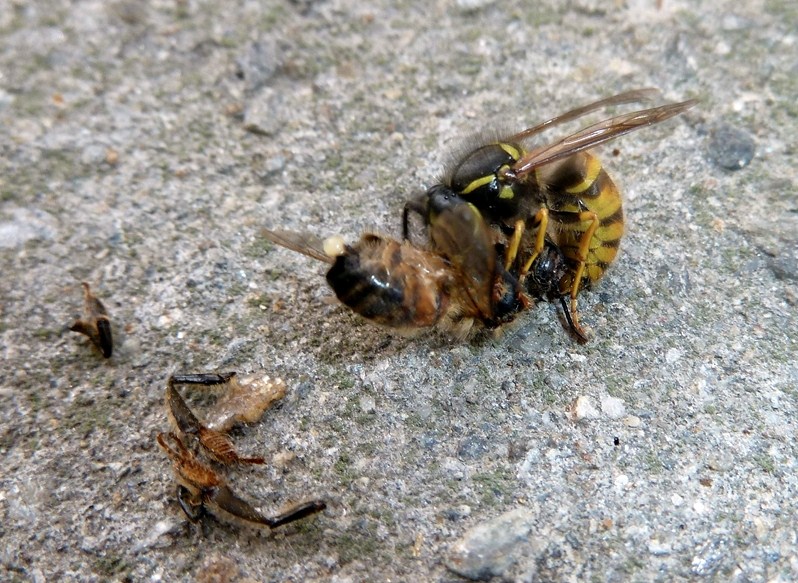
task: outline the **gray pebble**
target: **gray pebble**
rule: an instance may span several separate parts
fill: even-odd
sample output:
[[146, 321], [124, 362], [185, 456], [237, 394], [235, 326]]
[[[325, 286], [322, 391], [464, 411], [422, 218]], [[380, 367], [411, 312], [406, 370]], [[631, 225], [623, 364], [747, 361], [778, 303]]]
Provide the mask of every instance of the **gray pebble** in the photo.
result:
[[485, 439], [476, 435], [471, 435], [462, 440], [458, 447], [457, 454], [460, 459], [477, 459], [483, 456], [488, 450], [488, 445]]
[[768, 258], [768, 266], [777, 278], [781, 280], [785, 280], [798, 281], [798, 244], [785, 244], [776, 256]]
[[281, 56], [276, 42], [270, 38], [263, 38], [251, 43], [236, 62], [239, 74], [244, 79], [248, 91], [255, 91], [268, 83], [281, 66]]
[[36, 209], [13, 208], [5, 212], [12, 220], [0, 221], [0, 248], [11, 248], [20, 247], [30, 240], [37, 239], [50, 240], [55, 236], [57, 229], [56, 219], [47, 212]]
[[452, 547], [449, 555], [446, 560], [446, 567], [456, 573], [471, 580], [487, 580], [493, 577], [501, 577], [529, 551], [537, 539], [529, 536], [535, 518], [528, 508], [518, 508], [472, 528], [457, 542]]
[[740, 170], [749, 164], [755, 155], [755, 142], [751, 135], [744, 131], [727, 124], [723, 124], [717, 127], [712, 131], [709, 146], [709, 153], [714, 162], [722, 168], [729, 170]]

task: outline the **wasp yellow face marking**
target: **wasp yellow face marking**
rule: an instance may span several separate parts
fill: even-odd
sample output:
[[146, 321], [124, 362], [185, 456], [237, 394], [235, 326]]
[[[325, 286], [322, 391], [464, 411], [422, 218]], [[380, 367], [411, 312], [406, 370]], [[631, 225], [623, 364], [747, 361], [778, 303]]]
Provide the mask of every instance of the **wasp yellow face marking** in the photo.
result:
[[578, 194], [583, 192], [592, 186], [601, 171], [602, 166], [598, 158], [592, 156], [587, 157], [583, 180], [579, 183], [565, 189], [568, 194]]

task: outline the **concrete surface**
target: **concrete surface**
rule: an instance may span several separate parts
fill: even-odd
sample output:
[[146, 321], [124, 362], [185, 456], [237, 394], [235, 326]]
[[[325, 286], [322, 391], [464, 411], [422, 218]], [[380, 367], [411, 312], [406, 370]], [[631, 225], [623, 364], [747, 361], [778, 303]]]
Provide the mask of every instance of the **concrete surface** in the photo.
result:
[[[463, 576], [513, 581], [788, 581], [798, 579], [796, 441], [798, 218], [795, 137], [798, 133], [798, 13], [794, 2], [713, 0], [376, 2], [281, 0], [259, 2], [6, 0], [0, 3], [0, 244], [3, 374], [0, 391], [0, 579], [26, 581], [458, 581]], [[700, 98], [701, 106], [668, 124], [632, 134], [602, 149], [606, 167], [624, 190], [629, 231], [617, 261], [597, 290], [582, 295], [583, 319], [596, 335], [589, 345], [577, 346], [562, 331], [555, 306], [541, 303], [500, 335], [460, 343], [435, 334], [407, 339], [373, 327], [330, 302], [321, 265], [265, 243], [259, 229], [279, 227], [355, 237], [368, 228], [398, 236], [403, 200], [433, 181], [458, 139], [480, 129], [523, 127], [599, 97], [648, 85], [662, 88], [665, 100]], [[169, 373], [228, 371], [285, 378], [289, 394], [259, 422], [233, 432], [237, 448], [268, 459], [266, 468], [238, 468], [227, 475], [236, 491], [269, 514], [304, 498], [326, 497], [327, 511], [268, 536], [213, 522], [190, 528], [175, 501], [173, 472], [153, 437], [167, 427], [161, 397]], [[117, 344], [109, 361], [68, 327], [82, 309], [80, 281], [88, 281], [110, 311]]]

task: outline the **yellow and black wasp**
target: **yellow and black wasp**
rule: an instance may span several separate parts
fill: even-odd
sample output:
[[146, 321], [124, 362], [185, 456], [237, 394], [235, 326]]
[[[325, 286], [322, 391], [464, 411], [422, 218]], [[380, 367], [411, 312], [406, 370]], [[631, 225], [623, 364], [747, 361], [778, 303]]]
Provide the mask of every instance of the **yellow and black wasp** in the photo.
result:
[[403, 236], [409, 238], [409, 212], [419, 212], [430, 225], [433, 221], [430, 200], [446, 190], [478, 208], [486, 220], [506, 237], [499, 248], [504, 257], [504, 268], [519, 280], [531, 296], [561, 300], [570, 329], [581, 343], [589, 338], [580, 324], [577, 309], [577, 297], [580, 291], [600, 279], [615, 258], [624, 232], [624, 219], [620, 192], [598, 159], [586, 150], [638, 129], [665, 121], [696, 105], [695, 99], [667, 104], [611, 117], [543, 146], [529, 145], [533, 138], [544, 131], [606, 107], [646, 100], [657, 94], [656, 89], [641, 89], [618, 94], [572, 110], [505, 138], [481, 143], [459, 158], [445, 173], [443, 179], [418, 198], [407, 202], [403, 214]]

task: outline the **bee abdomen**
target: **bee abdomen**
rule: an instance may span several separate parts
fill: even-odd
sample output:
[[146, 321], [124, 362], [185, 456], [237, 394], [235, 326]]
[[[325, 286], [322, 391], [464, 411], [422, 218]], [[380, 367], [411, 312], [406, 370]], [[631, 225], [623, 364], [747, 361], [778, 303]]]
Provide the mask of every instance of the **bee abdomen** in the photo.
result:
[[362, 316], [379, 324], [395, 328], [413, 328], [433, 326], [441, 320], [448, 305], [448, 294], [438, 265], [429, 266], [419, 261], [431, 262], [429, 258], [422, 257], [420, 251], [391, 240], [369, 238], [367, 244], [365, 239], [339, 256], [327, 274], [327, 280], [340, 301]]

